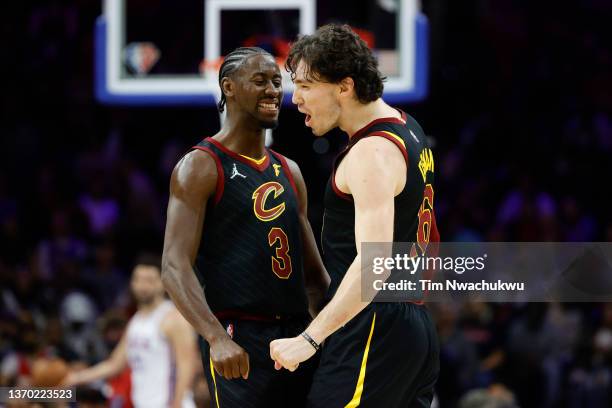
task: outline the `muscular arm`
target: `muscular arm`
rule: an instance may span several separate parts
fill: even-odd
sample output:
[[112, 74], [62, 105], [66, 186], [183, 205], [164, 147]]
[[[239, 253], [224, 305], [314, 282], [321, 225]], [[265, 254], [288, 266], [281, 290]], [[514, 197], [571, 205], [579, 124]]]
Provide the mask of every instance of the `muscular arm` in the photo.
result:
[[[334, 332], [349, 321], [368, 305], [371, 300], [363, 301], [361, 297], [361, 263], [362, 259], [361, 246], [362, 242], [393, 242], [394, 210], [394, 197], [401, 192], [405, 184], [406, 164], [401, 152], [390, 142], [382, 138], [372, 137], [358, 142], [345, 159], [342, 182], [353, 196], [355, 208], [355, 234], [357, 255], [348, 269], [333, 298], [312, 322], [306, 331], [319, 344]], [[297, 338], [276, 340], [271, 343], [271, 357], [277, 362], [276, 367], [280, 365], [294, 371], [299, 363], [311, 357], [315, 350], [300, 335]]]
[[349, 321], [369, 304], [371, 300], [363, 301], [361, 297], [362, 256], [361, 247], [362, 242], [393, 242], [394, 198], [405, 186], [406, 165], [405, 160], [399, 149], [390, 142], [382, 138], [372, 137], [363, 140], [356, 144], [349, 155], [343, 174], [345, 183], [353, 197], [355, 208], [355, 235], [357, 255], [349, 268], [332, 299], [311, 324], [307, 330], [313, 339], [320, 343]]
[[195, 334], [192, 328], [177, 310], [172, 310], [165, 318], [162, 324], [162, 331], [168, 339], [172, 347], [176, 365], [176, 380], [172, 403], [171, 407], [181, 407], [185, 394], [190, 388], [193, 381], [195, 370], [195, 357], [196, 349]]
[[203, 291], [193, 270], [193, 266], [199, 246], [205, 215], [207, 201], [215, 191], [217, 176], [216, 166], [213, 158], [206, 152], [195, 150], [186, 155], [176, 166], [171, 178], [162, 263], [162, 280], [166, 289], [177, 308], [185, 318], [210, 345], [212, 362], [217, 372], [227, 378], [248, 377], [248, 354], [232, 341], [207, 304]]
[[315, 317], [323, 307], [325, 295], [330, 283], [330, 279], [322, 261], [307, 214], [307, 189], [301, 171], [296, 163], [288, 159], [287, 161], [293, 175], [298, 193], [299, 207], [299, 219], [303, 246], [304, 268], [305, 283], [309, 304], [309, 309], [312, 316]]
[[73, 386], [90, 383], [95, 381], [112, 377], [119, 374], [127, 365], [126, 339], [124, 334], [120, 341], [115, 348], [109, 357], [109, 358], [89, 368], [79, 371], [70, 373], [63, 382], [63, 386]]
[[195, 150], [188, 154], [176, 165], [171, 178], [162, 263], [162, 279], [165, 288], [181, 313], [195, 329], [202, 336], [209, 342], [214, 342], [217, 338], [226, 336], [225, 331], [208, 306], [199, 282], [193, 270], [193, 266], [199, 245], [207, 201], [214, 192], [217, 176], [214, 160], [207, 153]]

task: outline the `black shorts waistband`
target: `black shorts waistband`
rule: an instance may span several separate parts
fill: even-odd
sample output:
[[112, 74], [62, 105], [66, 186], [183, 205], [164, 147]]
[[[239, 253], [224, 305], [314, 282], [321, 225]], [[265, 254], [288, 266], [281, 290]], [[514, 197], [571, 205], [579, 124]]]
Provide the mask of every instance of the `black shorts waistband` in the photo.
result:
[[309, 316], [305, 314], [272, 314], [250, 313], [234, 310], [224, 310], [222, 311], [214, 312], [215, 317], [219, 320], [238, 320], [255, 321], [272, 323], [279, 322], [302, 322], [310, 320]]

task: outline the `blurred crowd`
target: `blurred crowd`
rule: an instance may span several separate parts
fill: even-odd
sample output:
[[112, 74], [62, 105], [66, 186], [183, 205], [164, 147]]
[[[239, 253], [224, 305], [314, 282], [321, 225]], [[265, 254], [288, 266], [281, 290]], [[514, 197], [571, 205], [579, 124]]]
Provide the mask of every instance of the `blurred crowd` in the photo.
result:
[[[11, 3], [11, 13], [2, 13], [2, 72], [5, 79], [0, 129], [0, 385], [16, 385], [31, 378], [32, 362], [40, 356], [56, 356], [68, 362], [91, 364], [104, 359], [117, 342], [134, 307], [127, 288], [132, 260], [142, 251], [161, 252], [169, 176], [176, 161], [201, 138], [216, 133], [219, 118], [213, 108], [177, 107], [143, 108], [103, 107], [93, 97], [93, 26], [101, 10], [100, 0], [38, 1]], [[606, 0], [521, 2], [508, 0], [422, 1], [430, 26], [430, 93], [424, 102], [400, 107], [418, 119], [435, 145], [437, 178], [435, 207], [442, 241], [612, 241], [612, 219], [607, 178], [612, 174], [612, 29], [612, 3]], [[469, 303], [460, 306], [433, 304], [441, 339], [441, 375], [437, 389], [438, 407], [606, 407], [612, 404], [612, 304], [523, 304]], [[323, 188], [334, 156], [346, 139], [337, 131], [317, 142], [303, 126], [303, 116], [289, 107], [283, 111], [273, 147], [299, 162], [309, 189], [309, 213], [315, 232], [320, 230]]]

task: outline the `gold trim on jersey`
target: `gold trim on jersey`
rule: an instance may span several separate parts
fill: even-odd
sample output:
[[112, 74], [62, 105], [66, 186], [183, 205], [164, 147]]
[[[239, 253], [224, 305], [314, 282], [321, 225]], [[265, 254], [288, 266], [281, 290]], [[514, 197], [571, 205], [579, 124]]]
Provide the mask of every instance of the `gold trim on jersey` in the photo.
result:
[[215, 373], [215, 371], [211, 357], [209, 357], [210, 365], [210, 369], [213, 382], [214, 386], [214, 392], [216, 403], [216, 407], [218, 408], [220, 407], [219, 402]]
[[404, 148], [406, 148], [405, 143], [403, 139], [397, 135], [391, 132], [387, 131], [381, 131], [384, 133], [392, 137], [398, 141]]
[[259, 159], [255, 159], [245, 155], [240, 154], [240, 156], [253, 162], [258, 165], [261, 165], [265, 160], [267, 156], [265, 156]]
[[359, 406], [363, 390], [365, 378], [368, 355], [370, 346], [375, 324], [376, 314], [375, 312], [374, 314], [368, 339], [365, 348], [362, 361], [359, 375], [355, 391], [352, 400], [344, 408], [354, 408]]

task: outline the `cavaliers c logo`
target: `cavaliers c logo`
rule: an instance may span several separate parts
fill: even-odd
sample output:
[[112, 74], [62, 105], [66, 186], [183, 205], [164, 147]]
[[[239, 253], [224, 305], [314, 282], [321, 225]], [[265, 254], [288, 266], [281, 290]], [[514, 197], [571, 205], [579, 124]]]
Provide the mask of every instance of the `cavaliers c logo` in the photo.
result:
[[285, 204], [284, 202], [270, 209], [266, 209], [265, 205], [268, 197], [274, 191], [274, 198], [276, 198], [284, 192], [284, 188], [279, 182], [266, 182], [257, 188], [252, 195], [252, 199], [254, 200], [253, 209], [256, 216], [259, 220], [266, 222], [272, 221], [281, 215], [285, 209]]

